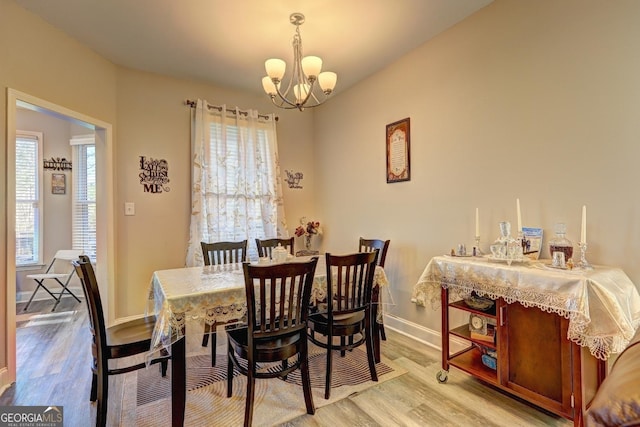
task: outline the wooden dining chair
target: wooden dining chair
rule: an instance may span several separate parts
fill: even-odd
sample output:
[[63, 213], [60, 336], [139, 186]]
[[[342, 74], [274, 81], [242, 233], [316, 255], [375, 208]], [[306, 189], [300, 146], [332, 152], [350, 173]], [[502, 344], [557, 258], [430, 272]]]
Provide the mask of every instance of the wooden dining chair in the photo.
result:
[[[373, 252], [364, 252], [337, 256], [326, 252], [327, 284], [327, 299], [326, 308], [320, 307], [319, 312], [309, 315], [309, 338], [315, 344], [327, 350], [325, 393], [325, 399], [329, 399], [330, 395], [332, 371], [332, 356], [333, 350], [340, 350], [342, 357], [347, 352], [365, 343], [370, 372], [372, 381], [378, 381], [374, 358], [373, 331], [372, 321], [375, 321], [372, 308], [371, 299], [374, 275], [376, 265], [377, 249]], [[333, 339], [339, 337], [339, 343]], [[320, 339], [316, 334], [325, 337]]]
[[380, 250], [379, 251], [379, 259], [377, 260], [377, 264], [384, 269], [388, 248], [391, 240], [369, 239], [365, 239], [360, 236], [359, 243], [359, 252], [370, 252], [376, 249]]
[[275, 238], [271, 239], [255, 239], [258, 251], [259, 257], [267, 257], [271, 258], [273, 249], [277, 247], [279, 244], [284, 248], [292, 255], [294, 254], [294, 237], [286, 239]]
[[[308, 415], [315, 413], [310, 381], [308, 357], [307, 324], [311, 291], [318, 258], [314, 256], [310, 261], [275, 264], [266, 266], [243, 264], [247, 305], [247, 326], [240, 328], [234, 325], [227, 326], [228, 348], [227, 397], [231, 397], [233, 390], [233, 368], [247, 376], [247, 381], [244, 426], [250, 426], [252, 421], [256, 378], [285, 378], [289, 373], [297, 369], [301, 370], [303, 392]], [[265, 364], [274, 364], [276, 369], [263, 369]]]
[[[377, 263], [380, 267], [384, 268], [388, 249], [391, 240], [371, 239], [365, 239], [360, 236], [359, 243], [359, 252], [369, 252], [377, 249], [380, 251]], [[386, 335], [383, 323], [377, 323], [377, 320], [373, 327], [379, 331], [381, 339], [386, 341]], [[374, 288], [373, 293], [373, 300], [378, 302], [379, 296], [379, 289]]]
[[[90, 259], [86, 256], [82, 255], [79, 260], [71, 261], [80, 279], [87, 303], [89, 312], [90, 329], [92, 336], [92, 348], [93, 360], [91, 368], [92, 372], [92, 382], [90, 396], [90, 401], [97, 401], [96, 426], [102, 427], [106, 426], [108, 394], [108, 377], [133, 371], [146, 367], [147, 363], [143, 362], [118, 368], [109, 368], [109, 361], [132, 356], [144, 354], [150, 351], [152, 334], [156, 321], [155, 316], [150, 316], [120, 323], [109, 328], [106, 327], [103, 308], [95, 275]], [[169, 356], [164, 350], [161, 357], [154, 359], [149, 363], [161, 363], [161, 376], [166, 376]]]
[[[201, 246], [203, 254], [204, 266], [246, 262], [247, 258], [247, 252], [248, 240], [244, 240], [235, 242], [226, 241], [214, 242], [213, 243], [201, 242]], [[211, 335], [211, 366], [216, 366], [216, 347], [217, 343], [216, 334], [217, 324], [210, 325], [205, 324], [202, 342], [202, 347], [207, 347]]]

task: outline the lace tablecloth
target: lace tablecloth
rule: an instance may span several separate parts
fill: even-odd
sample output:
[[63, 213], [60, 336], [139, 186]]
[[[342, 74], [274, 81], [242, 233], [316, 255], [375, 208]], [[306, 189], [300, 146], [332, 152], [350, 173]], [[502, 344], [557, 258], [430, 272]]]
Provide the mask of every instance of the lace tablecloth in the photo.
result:
[[[153, 274], [150, 287], [147, 313], [156, 313], [156, 324], [152, 338], [151, 354], [162, 348], [168, 348], [173, 341], [182, 337], [187, 319], [199, 319], [210, 325], [237, 322], [244, 320], [247, 310], [244, 277], [242, 263], [184, 268], [157, 271]], [[325, 300], [327, 283], [325, 258], [319, 256], [311, 296], [312, 301]], [[377, 266], [373, 283], [381, 288], [388, 288], [388, 281], [383, 268]], [[307, 261], [312, 257], [296, 257], [295, 260]], [[382, 310], [378, 310], [378, 317], [382, 317]]]
[[592, 270], [558, 270], [540, 262], [508, 265], [490, 261], [486, 258], [471, 258], [436, 256], [429, 262], [413, 290], [412, 301], [417, 304], [439, 309], [441, 304], [441, 287], [449, 288], [450, 300], [458, 300], [468, 296], [474, 291], [479, 295], [494, 299], [502, 298], [508, 303], [518, 302], [527, 307], [536, 307], [544, 311], [554, 313], [569, 319], [568, 339], [582, 346], [587, 346], [593, 356], [605, 361], [611, 353], [619, 353], [624, 349], [640, 324], [640, 296], [636, 287], [621, 269], [597, 266]]

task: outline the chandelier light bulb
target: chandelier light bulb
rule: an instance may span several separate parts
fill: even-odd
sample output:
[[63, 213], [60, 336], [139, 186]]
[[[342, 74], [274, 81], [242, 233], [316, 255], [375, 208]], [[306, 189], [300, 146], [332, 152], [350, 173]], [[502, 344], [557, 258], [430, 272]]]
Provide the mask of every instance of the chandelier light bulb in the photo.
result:
[[[271, 78], [268, 76], [264, 76], [262, 80], [262, 82], [263, 88], [268, 95], [272, 96], [276, 96], [277, 94], [277, 89]], [[280, 85], [278, 82], [278, 86]]]
[[330, 94], [334, 89], [337, 82], [337, 74], [334, 72], [326, 71], [318, 74], [318, 82], [321, 88], [326, 95]]
[[268, 76], [272, 79], [282, 80], [285, 73], [286, 68], [286, 64], [284, 60], [275, 58], [272, 58], [265, 61], [265, 69]]
[[307, 56], [302, 59], [301, 63], [303, 72], [307, 77], [311, 79], [311, 78], [315, 79], [320, 73], [322, 66], [322, 59], [316, 56]]
[[296, 100], [296, 104], [300, 104], [304, 101], [307, 96], [309, 92], [309, 85], [305, 83], [306, 84], [299, 84], [294, 87], [294, 93]]
[[[302, 41], [300, 33], [300, 27], [305, 21], [304, 15], [300, 13], [291, 13], [290, 21], [296, 28], [292, 43], [293, 49], [293, 63], [287, 81], [284, 83], [286, 64], [282, 59], [272, 58], [265, 61], [265, 69], [268, 75], [262, 79], [262, 87], [277, 107], [285, 109], [298, 109], [302, 111], [306, 108], [315, 107], [322, 104], [333, 91], [337, 81], [337, 73], [328, 71], [322, 72], [323, 61], [320, 57], [314, 56], [303, 57]], [[321, 89], [316, 89], [319, 85]]]

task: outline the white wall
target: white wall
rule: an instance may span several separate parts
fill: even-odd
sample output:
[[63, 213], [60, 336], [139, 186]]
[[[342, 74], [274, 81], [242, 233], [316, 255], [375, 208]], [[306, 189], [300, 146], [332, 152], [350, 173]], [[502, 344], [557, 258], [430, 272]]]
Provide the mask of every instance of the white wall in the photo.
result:
[[[386, 265], [396, 305], [388, 308], [390, 313], [433, 330], [440, 330], [440, 312], [414, 306], [410, 301], [412, 289], [431, 257], [449, 252], [458, 242], [473, 246], [475, 207], [480, 209], [480, 230], [484, 250], [499, 235], [498, 221], [516, 221], [515, 198], [521, 198], [523, 225], [544, 227], [545, 243], [552, 235], [554, 222], [567, 222], [569, 240], [579, 241], [582, 204], [588, 207], [589, 261], [622, 267], [636, 284], [640, 284], [640, 265], [635, 261], [640, 250], [640, 198], [636, 189], [640, 176], [637, 160], [640, 156], [640, 84], [640, 1], [544, 0], [534, 1], [498, 0], [317, 110], [314, 138], [318, 193], [316, 201], [325, 219], [325, 248], [352, 249], [360, 236], [391, 239]], [[387, 185], [385, 175], [385, 125], [408, 116], [411, 120], [411, 181]]]

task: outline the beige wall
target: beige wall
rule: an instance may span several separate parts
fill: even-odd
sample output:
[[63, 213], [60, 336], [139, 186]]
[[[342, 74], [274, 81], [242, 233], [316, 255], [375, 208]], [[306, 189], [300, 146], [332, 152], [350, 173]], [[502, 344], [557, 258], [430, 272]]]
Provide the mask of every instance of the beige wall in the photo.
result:
[[[197, 82], [179, 80], [122, 68], [118, 73], [117, 96], [118, 100], [117, 173], [117, 192], [116, 205], [118, 226], [117, 235], [117, 276], [116, 317], [143, 313], [151, 274], [153, 270], [184, 267], [189, 236], [190, 204], [190, 122], [190, 108], [183, 103], [185, 99], [195, 100], [201, 98], [217, 105], [225, 104], [242, 108], [256, 108], [265, 113], [275, 110], [264, 96], [217, 88]], [[311, 151], [312, 116], [289, 111], [274, 111], [279, 117], [277, 127], [279, 139], [279, 152], [282, 169], [299, 169], [311, 174], [313, 165], [311, 157], [303, 154]], [[161, 193], [145, 193], [138, 177], [140, 156], [167, 160], [169, 169], [170, 191]], [[283, 189], [290, 232], [294, 229], [298, 217], [313, 205], [313, 179], [306, 179], [302, 190]], [[136, 216], [124, 216], [124, 202], [135, 202]]]
[[[544, 227], [545, 242], [552, 236], [554, 222], [567, 222], [569, 240], [579, 241], [582, 204], [587, 206], [590, 262], [622, 267], [636, 284], [640, 284], [640, 267], [635, 259], [640, 252], [640, 198], [637, 191], [640, 174], [636, 159], [640, 158], [640, 84], [640, 1], [545, 0], [541, 1], [498, 0], [316, 111], [315, 137], [318, 198], [316, 202], [326, 220], [325, 245], [337, 249], [352, 249], [359, 235], [392, 239], [386, 267], [396, 305], [388, 308], [392, 314], [435, 330], [440, 330], [440, 313], [410, 304], [411, 290], [431, 257], [447, 252], [458, 243], [473, 245], [475, 207], [480, 209], [480, 231], [484, 250], [499, 235], [498, 221], [516, 221], [516, 198], [521, 198], [523, 225]], [[387, 185], [385, 177], [385, 125], [406, 117], [411, 117], [411, 181]]]
[[12, 0], [0, 0], [0, 106], [0, 157], [1, 170], [0, 181], [3, 208], [0, 212], [0, 241], [4, 242], [0, 247], [0, 313], [2, 327], [0, 327], [0, 372], [7, 364], [6, 345], [7, 341], [6, 330], [6, 262], [6, 174], [6, 140], [7, 134], [6, 121], [7, 113], [6, 106], [7, 88], [11, 88], [105, 121], [114, 124], [116, 114], [115, 89], [116, 67], [83, 46], [19, 7]]

